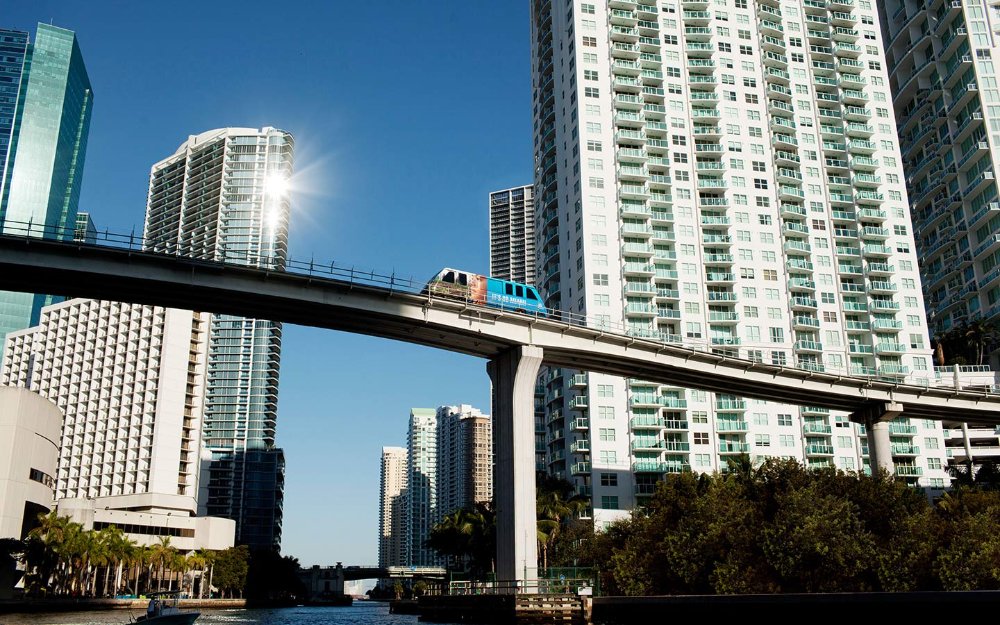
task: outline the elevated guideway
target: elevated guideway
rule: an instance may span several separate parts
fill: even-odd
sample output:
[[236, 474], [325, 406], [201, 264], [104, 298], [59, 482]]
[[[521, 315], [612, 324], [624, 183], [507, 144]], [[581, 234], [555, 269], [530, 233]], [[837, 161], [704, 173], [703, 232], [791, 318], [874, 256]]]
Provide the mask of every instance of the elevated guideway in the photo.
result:
[[572, 323], [475, 306], [463, 302], [409, 292], [410, 282], [363, 272], [353, 272], [347, 279], [261, 269], [109, 247], [5, 236], [0, 236], [0, 289], [51, 293], [247, 316], [394, 339], [490, 359], [518, 346], [540, 347], [546, 364], [758, 399], [856, 412], [876, 403], [898, 403], [907, 417], [960, 420], [1000, 426], [1000, 394], [894, 383], [890, 381], [767, 364], [711, 352], [704, 349], [629, 336]]

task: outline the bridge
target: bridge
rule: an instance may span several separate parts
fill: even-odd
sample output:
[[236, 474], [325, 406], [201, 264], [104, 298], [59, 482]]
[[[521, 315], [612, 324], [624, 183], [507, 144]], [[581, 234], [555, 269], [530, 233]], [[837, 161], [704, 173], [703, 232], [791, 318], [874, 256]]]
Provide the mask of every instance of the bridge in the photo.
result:
[[289, 263], [281, 270], [247, 267], [247, 260], [226, 263], [149, 253], [127, 246], [115, 247], [0, 235], [0, 290], [43, 292], [260, 318], [400, 340], [488, 359], [487, 369], [494, 386], [495, 445], [497, 462], [495, 491], [498, 533], [497, 579], [520, 580], [537, 578], [534, 468], [534, 386], [540, 364], [642, 379], [653, 382], [791, 404], [818, 406], [845, 411], [866, 426], [875, 469], [893, 470], [888, 421], [897, 416], [1000, 425], [1000, 394], [898, 383], [890, 380], [768, 364], [713, 351], [711, 346], [675, 344], [629, 335], [560, 312], [549, 317], [506, 312], [420, 292], [421, 283], [314, 263]]

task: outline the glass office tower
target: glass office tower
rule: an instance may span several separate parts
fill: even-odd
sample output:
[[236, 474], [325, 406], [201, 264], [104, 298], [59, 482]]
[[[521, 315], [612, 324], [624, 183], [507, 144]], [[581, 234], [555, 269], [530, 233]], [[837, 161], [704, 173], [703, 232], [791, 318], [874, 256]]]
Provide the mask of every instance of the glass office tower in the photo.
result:
[[[211, 130], [189, 138], [172, 156], [152, 166], [145, 224], [145, 245], [152, 251], [282, 270], [286, 259], [289, 200], [286, 187], [292, 168], [293, 139], [288, 133], [268, 127], [262, 129], [234, 128]], [[213, 317], [209, 335], [208, 377], [203, 432], [208, 477], [202, 476], [199, 513], [230, 518], [237, 522], [237, 541], [257, 548], [280, 545], [284, 457], [275, 444], [281, 337], [281, 323], [219, 314]]]
[[[93, 98], [90, 82], [75, 35], [72, 31], [45, 24], [38, 24], [35, 41], [31, 43], [27, 32], [0, 30], [0, 158], [0, 232], [51, 238], [73, 239]], [[7, 332], [37, 325], [42, 306], [54, 301], [52, 297], [23, 293], [0, 292], [0, 340]]]

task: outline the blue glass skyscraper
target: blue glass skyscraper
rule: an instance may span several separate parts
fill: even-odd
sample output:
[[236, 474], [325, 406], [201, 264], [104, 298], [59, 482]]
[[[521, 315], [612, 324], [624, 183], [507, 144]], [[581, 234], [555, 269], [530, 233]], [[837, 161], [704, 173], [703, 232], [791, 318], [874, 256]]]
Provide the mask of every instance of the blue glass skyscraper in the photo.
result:
[[[91, 85], [75, 35], [72, 31], [45, 24], [38, 24], [35, 40], [32, 44], [27, 32], [0, 29], [0, 195], [0, 232], [50, 238], [73, 238], [93, 100]], [[7, 332], [37, 324], [41, 307], [54, 300], [46, 295], [0, 292], [0, 342]]]

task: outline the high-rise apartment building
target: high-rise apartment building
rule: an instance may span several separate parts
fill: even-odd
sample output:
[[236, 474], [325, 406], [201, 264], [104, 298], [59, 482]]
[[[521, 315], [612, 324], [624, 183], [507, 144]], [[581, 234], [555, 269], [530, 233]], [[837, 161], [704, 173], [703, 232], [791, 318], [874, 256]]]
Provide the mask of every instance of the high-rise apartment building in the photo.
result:
[[912, 3], [890, 0], [878, 2], [892, 99], [883, 109], [895, 113], [919, 256], [930, 329], [939, 334], [965, 322], [995, 318], [1000, 312], [1000, 203], [995, 176], [1000, 159], [1000, 94], [995, 87], [999, 48], [995, 42], [1000, 19], [994, 3], [977, 0]]
[[[72, 31], [39, 23], [33, 44], [27, 32], [0, 29], [0, 232], [72, 240], [77, 210], [93, 100], [93, 93], [77, 40]], [[42, 306], [59, 300], [43, 295], [24, 293], [0, 292], [0, 338], [9, 331], [22, 329], [37, 324]]]
[[[234, 128], [211, 130], [189, 138], [170, 157], [152, 166], [145, 223], [145, 246], [153, 251], [254, 266], [282, 269], [286, 260], [289, 205], [287, 186], [292, 169], [293, 139], [288, 133], [269, 127], [260, 129]], [[224, 315], [213, 315], [209, 332], [207, 387], [203, 428], [204, 444], [211, 457], [200, 500], [203, 513], [236, 520], [238, 541], [253, 546], [276, 546], [280, 544], [284, 459], [281, 449], [274, 448], [280, 359], [281, 323]]]
[[380, 476], [379, 546], [378, 565], [381, 568], [392, 566], [407, 566], [405, 527], [406, 496], [407, 490], [407, 449], [400, 447], [383, 447], [381, 455]]
[[[768, 0], [568, 1], [531, 1], [536, 224], [538, 281], [549, 307], [587, 316], [593, 325], [781, 365], [897, 380], [926, 381], [933, 377], [914, 244], [875, 3], [864, 0]], [[860, 470], [870, 466], [862, 428], [821, 407], [792, 407], [602, 375], [556, 370], [546, 375], [549, 472], [575, 481], [580, 492], [591, 494], [597, 522], [620, 517], [665, 473], [690, 468], [696, 471], [724, 470], [733, 455], [796, 457], [808, 465]], [[945, 485], [942, 447], [919, 454], [916, 436], [941, 441], [941, 424], [900, 420], [892, 426], [895, 472], [929, 488]]]
[[483, 414], [477, 409], [465, 404], [457, 406], [442, 406], [437, 409], [437, 434], [438, 455], [437, 488], [438, 521], [445, 515], [477, 502], [490, 502], [493, 497], [493, 450], [492, 421], [490, 416]]
[[432, 550], [424, 545], [436, 520], [437, 502], [437, 415], [435, 409], [412, 408], [410, 414], [407, 442], [408, 457], [407, 463], [406, 530], [406, 542], [407, 564], [414, 566], [438, 566], [443, 560]]
[[[407, 442], [407, 456], [405, 533], [407, 564], [414, 566], [440, 566], [445, 562], [434, 550], [424, 546], [433, 526], [446, 515], [479, 502], [491, 501], [493, 493], [493, 450], [491, 417], [468, 405], [442, 406], [435, 410], [418, 408], [411, 409]], [[387, 495], [383, 488], [383, 502]]]
[[490, 193], [489, 198], [490, 233], [490, 276], [533, 285], [535, 281], [535, 231], [533, 192], [532, 186], [523, 186]]
[[169, 535], [180, 548], [232, 544], [234, 525], [228, 520], [196, 517], [201, 445], [201, 416], [205, 398], [208, 316], [194, 312], [76, 298], [43, 308], [39, 326], [8, 334], [3, 362], [2, 385], [28, 388], [53, 402], [62, 412], [54, 497], [61, 512], [97, 528], [114, 523], [147, 544], [159, 535]]

